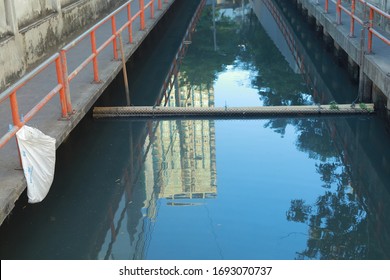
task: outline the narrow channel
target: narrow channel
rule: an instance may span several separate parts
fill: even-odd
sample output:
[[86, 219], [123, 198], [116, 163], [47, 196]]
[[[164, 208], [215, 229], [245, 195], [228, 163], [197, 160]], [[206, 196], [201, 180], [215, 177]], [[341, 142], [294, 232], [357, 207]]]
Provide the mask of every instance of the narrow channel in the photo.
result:
[[[2, 259], [293, 259], [390, 259], [390, 135], [383, 120], [377, 116], [329, 117], [218, 120], [209, 119], [193, 120], [183, 119], [159, 121], [93, 120], [91, 111], [58, 150], [55, 179], [49, 194], [42, 203], [29, 205], [25, 194], [9, 217], [0, 228], [0, 255]], [[325, 104], [352, 103], [357, 97], [357, 84], [346, 69], [321, 40], [315, 30], [302, 21], [295, 7], [281, 8], [280, 1], [271, 0], [283, 20], [281, 25], [262, 1], [225, 1], [214, 8], [210, 0], [201, 11], [196, 26], [186, 32], [200, 0], [179, 1], [128, 62], [128, 73], [132, 105], [148, 105], [220, 107]], [[124, 106], [126, 101], [120, 74], [95, 106]], [[289, 34], [295, 43], [293, 50], [284, 34]]]

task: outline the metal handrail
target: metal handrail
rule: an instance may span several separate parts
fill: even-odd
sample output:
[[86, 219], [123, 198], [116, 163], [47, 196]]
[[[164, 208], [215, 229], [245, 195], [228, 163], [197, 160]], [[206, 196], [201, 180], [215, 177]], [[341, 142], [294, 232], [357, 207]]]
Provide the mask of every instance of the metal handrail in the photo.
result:
[[[62, 48], [59, 52], [53, 55], [42, 63], [39, 66], [23, 77], [16, 83], [0, 94], [0, 104], [9, 98], [13, 122], [12, 126], [6, 134], [0, 138], [0, 148], [4, 147], [8, 142], [17, 132], [22, 127], [29, 121], [58, 93], [60, 94], [61, 112], [61, 116], [66, 119], [73, 112], [70, 94], [69, 82], [77, 76], [79, 72], [87, 66], [91, 62], [93, 63], [94, 81], [100, 83], [97, 59], [98, 54], [112, 42], [113, 48], [114, 59], [118, 59], [117, 41], [116, 38], [128, 27], [129, 43], [133, 43], [132, 32], [132, 23], [138, 17], [140, 17], [140, 24], [141, 30], [145, 30], [145, 10], [150, 9], [150, 18], [154, 18], [154, 6], [157, 1], [158, 9], [162, 10], [162, 3], [168, 3], [168, 0], [150, 0], [145, 6], [144, 0], [139, 0], [139, 11], [132, 16], [131, 13], [131, 3], [135, 0], [129, 0], [68, 44]], [[29, 81], [53, 63], [56, 65], [57, 85], [38, 103], [22, 118], [19, 113], [19, 108], [17, 100], [17, 91], [26, 85]], [[86, 59], [74, 70], [69, 75], [67, 67], [67, 52], [78, 44], [90, 35], [91, 43], [91, 50], [92, 54]], [[97, 47], [95, 34], [96, 30], [111, 19], [112, 34], [103, 44]], [[115, 16], [126, 8], [128, 19], [124, 25], [117, 29]]]
[[[325, 5], [324, 9], [327, 14], [329, 11], [329, 2], [335, 3], [336, 7], [336, 22], [341, 25], [341, 12], [343, 11], [350, 16], [350, 37], [354, 37], [354, 28], [355, 20], [368, 30], [367, 38], [368, 42], [367, 47], [367, 52], [372, 54], [373, 34], [380, 39], [385, 43], [390, 46], [390, 40], [383, 34], [374, 27], [374, 20], [375, 14], [377, 14], [389, 20], [390, 20], [390, 14], [383, 11], [379, 8], [363, 0], [351, 0], [351, 7], [347, 7], [343, 6], [341, 0], [325, 0]], [[369, 12], [369, 19], [361, 18], [355, 14], [356, 4], [358, 2], [364, 5], [364, 12], [367, 8]], [[365, 18], [365, 11], [364, 16]]]
[[[63, 83], [63, 78], [62, 67], [60, 57], [58, 53], [56, 53], [45, 61], [39, 66], [25, 76], [5, 91], [0, 94], [0, 104], [9, 98], [10, 102], [11, 111], [12, 115], [13, 125], [10, 129], [5, 135], [0, 138], [0, 148], [2, 148], [17, 132], [26, 123], [31, 120], [34, 115], [35, 115], [58, 93], [60, 94], [61, 112], [62, 117], [66, 118], [67, 116], [66, 100], [64, 88]], [[53, 63], [57, 64], [56, 65], [57, 83], [55, 87], [37, 104], [23, 117], [20, 116], [19, 111], [19, 107], [17, 99], [17, 91], [23, 87], [32, 79]]]
[[[145, 11], [149, 6], [151, 10], [150, 18], [154, 18], [154, 4], [156, 0], [151, 0], [145, 5], [144, 0], [139, 0], [139, 11], [132, 16], [131, 13], [131, 3], [135, 0], [129, 0], [110, 14], [101, 20], [85, 32], [65, 46], [60, 50], [63, 66], [64, 79], [68, 113], [72, 114], [72, 105], [69, 89], [69, 82], [77, 76], [79, 72], [92, 62], [93, 66], [93, 82], [100, 83], [98, 62], [97, 57], [109, 44], [113, 43], [113, 54], [114, 60], [118, 60], [117, 38], [124, 29], [128, 28], [129, 43], [133, 43], [132, 32], [132, 23], [138, 16], [140, 19], [140, 29], [145, 30]], [[77, 68], [70, 73], [68, 71], [66, 53], [88, 36], [90, 37], [92, 54], [85, 59]], [[98, 47], [96, 44], [96, 30], [109, 21], [111, 21], [112, 34], [107, 40]], [[128, 19], [118, 30], [116, 23], [116, 15], [124, 10], [126, 8]], [[158, 7], [162, 6], [161, 0], [158, 0]]]

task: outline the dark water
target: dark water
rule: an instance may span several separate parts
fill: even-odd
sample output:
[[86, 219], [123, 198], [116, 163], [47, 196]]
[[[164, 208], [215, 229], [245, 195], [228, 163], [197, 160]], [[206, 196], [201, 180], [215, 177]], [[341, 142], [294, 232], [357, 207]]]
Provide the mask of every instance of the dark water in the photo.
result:
[[[390, 259], [390, 160], [389, 135], [381, 118], [365, 116], [248, 120], [191, 120], [187, 119], [152, 121], [94, 120], [88, 115], [58, 151], [55, 181], [47, 198], [39, 205], [28, 205], [24, 196], [10, 217], [0, 228], [1, 259]], [[294, 37], [296, 49], [290, 49], [276, 22], [263, 5], [256, 5], [253, 12], [248, 3], [227, 3], [216, 8], [216, 33], [213, 33], [213, 11], [210, 5], [206, 6], [191, 38], [185, 38], [188, 49], [185, 56], [177, 56], [181, 71], [173, 72], [171, 87], [163, 88], [163, 84], [198, 1], [179, 1], [175, 8], [180, 17], [169, 15], [163, 24], [169, 29], [159, 28], [128, 63], [133, 105], [151, 105], [160, 98], [160, 89], [168, 93], [161, 101], [169, 106], [243, 106], [327, 103], [334, 100], [339, 103], [351, 102], [356, 98], [357, 88], [346, 71], [326, 49], [316, 33], [303, 22], [292, 6], [285, 15], [287, 30]], [[124, 105], [122, 82], [119, 76], [99, 101], [99, 105]]]

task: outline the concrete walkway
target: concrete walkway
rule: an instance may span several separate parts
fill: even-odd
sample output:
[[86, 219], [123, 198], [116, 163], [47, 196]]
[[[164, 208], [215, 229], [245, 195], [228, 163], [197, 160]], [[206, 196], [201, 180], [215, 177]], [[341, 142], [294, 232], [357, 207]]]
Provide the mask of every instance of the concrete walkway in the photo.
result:
[[[329, 9], [327, 14], [325, 11], [325, 0], [296, 0], [301, 3], [303, 8], [308, 10], [308, 14], [314, 16], [324, 29], [334, 40], [340, 47], [344, 49], [353, 60], [360, 65], [361, 55], [360, 38], [362, 26], [355, 20], [354, 37], [349, 37], [350, 27], [350, 17], [344, 12], [342, 12], [341, 20], [341, 24], [336, 24], [336, 7], [334, 3], [329, 0]], [[371, 54], [365, 54], [363, 71], [382, 92], [387, 98], [387, 108], [390, 108], [390, 46], [385, 43], [373, 34], [373, 49]], [[367, 39], [364, 43], [364, 49], [367, 50]], [[366, 29], [365, 37], [367, 38], [367, 31]]]
[[[71, 97], [74, 113], [69, 120], [60, 120], [61, 110], [58, 94], [26, 125], [38, 128], [44, 133], [56, 139], [56, 148], [60, 145], [73, 129], [85, 115], [122, 68], [122, 62], [113, 60], [113, 48], [111, 43], [98, 57], [100, 83], [92, 83], [93, 79], [92, 63], [79, 73], [76, 78], [71, 81], [70, 86]], [[0, 150], [0, 225], [13, 208], [15, 202], [26, 188], [26, 182], [20, 164], [15, 140], [11, 140], [7, 145]], [[23, 88], [17, 92], [20, 114], [25, 114], [35, 106], [57, 83], [56, 78], [55, 65], [50, 65], [47, 69], [34, 78]], [[128, 43], [127, 28], [122, 35], [127, 59], [131, 56], [175, 0], [168, 0], [161, 11], [157, 9], [157, 1], [155, 1], [155, 18], [150, 20], [150, 10], [145, 11], [145, 19], [146, 29], [141, 32], [139, 18], [133, 23], [133, 44]], [[91, 54], [91, 48], [89, 36], [88, 36], [67, 54], [69, 74], [84, 60]], [[9, 102], [2, 102], [0, 106], [0, 138], [6, 133], [12, 121]], [[111, 36], [111, 25], [110, 21], [101, 26], [96, 33], [97, 47]], [[127, 18], [127, 11], [125, 9], [116, 16], [118, 30], [126, 22]], [[139, 10], [138, 1], [133, 1], [131, 7], [133, 16]]]

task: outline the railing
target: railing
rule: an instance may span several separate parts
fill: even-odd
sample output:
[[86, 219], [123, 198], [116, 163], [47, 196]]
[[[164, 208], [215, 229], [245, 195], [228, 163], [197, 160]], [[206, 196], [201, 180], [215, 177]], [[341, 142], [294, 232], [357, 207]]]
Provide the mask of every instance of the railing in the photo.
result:
[[[337, 24], [341, 24], [342, 11], [349, 15], [350, 19], [350, 37], [354, 37], [355, 27], [355, 21], [362, 25], [362, 26], [368, 30], [367, 45], [367, 52], [370, 53], [372, 52], [373, 36], [374, 35], [390, 46], [390, 40], [383, 34], [374, 25], [374, 20], [376, 16], [382, 17], [386, 20], [390, 20], [390, 14], [383, 11], [377, 7], [363, 0], [350, 0], [351, 2], [350, 7], [346, 7], [343, 5], [341, 0], [325, 0], [325, 5], [324, 9], [327, 14], [329, 11], [329, 2], [333, 2], [336, 6], [336, 20]], [[358, 16], [356, 13], [356, 9], [359, 2], [362, 9], [362, 15]], [[368, 20], [367, 17], [367, 12], [368, 14]]]
[[[29, 121], [59, 92], [62, 111], [61, 112], [62, 117], [67, 117], [67, 112], [65, 92], [64, 90], [63, 75], [61, 65], [61, 61], [58, 53], [48, 59], [38, 67], [28, 74], [15, 84], [2, 93], [0, 95], [0, 104], [8, 99], [10, 102], [13, 124], [10, 128], [8, 132], [4, 136], [0, 138], [0, 148], [2, 148], [17, 132], [21, 127]], [[37, 104], [27, 113], [24, 117], [19, 114], [19, 109], [17, 96], [17, 92], [23, 87], [32, 79], [48, 67], [48, 66], [55, 62], [56, 67], [57, 79], [58, 82], [52, 90]]]
[[[129, 43], [133, 43], [133, 37], [132, 24], [139, 16], [140, 24], [140, 30], [144, 30], [146, 22], [145, 19], [145, 12], [150, 8], [150, 18], [154, 18], [154, 7], [156, 3], [159, 10], [161, 10], [163, 2], [168, 4], [168, 0], [149, 0], [146, 5], [144, 0], [139, 0], [139, 11], [133, 15], [131, 11], [131, 4], [134, 0], [128, 1], [64, 47], [57, 53], [52, 56], [31, 72], [18, 81], [18, 82], [0, 94], [0, 104], [2, 104], [7, 98], [10, 102], [13, 124], [10, 124], [10, 128], [8, 132], [0, 138], [0, 148], [4, 147], [15, 134], [29, 121], [58, 93], [60, 94], [61, 112], [62, 118], [67, 119], [73, 112], [72, 104], [70, 96], [70, 89], [69, 84], [79, 73], [83, 69], [92, 62], [93, 66], [93, 80], [100, 83], [98, 61], [97, 57], [106, 47], [112, 43], [113, 47], [113, 56], [116, 61], [118, 57], [117, 37], [127, 28], [128, 32]], [[48, 66], [55, 62], [57, 79], [58, 82], [50, 92], [23, 117], [20, 116], [17, 96], [17, 92], [23, 87], [32, 79], [48, 67]], [[91, 55], [79, 64], [77, 68], [70, 73], [68, 71], [67, 52], [82, 41], [89, 36], [91, 43]], [[96, 43], [96, 31], [103, 25], [111, 20], [111, 26], [112, 34], [107, 40], [98, 47]], [[118, 29], [116, 25], [116, 16], [125, 9], [127, 12], [127, 21]]]

